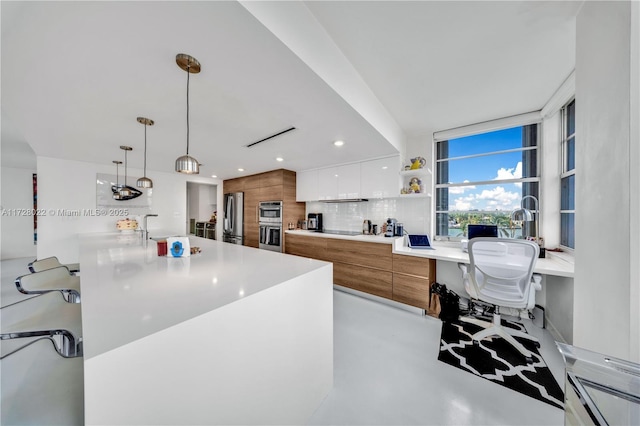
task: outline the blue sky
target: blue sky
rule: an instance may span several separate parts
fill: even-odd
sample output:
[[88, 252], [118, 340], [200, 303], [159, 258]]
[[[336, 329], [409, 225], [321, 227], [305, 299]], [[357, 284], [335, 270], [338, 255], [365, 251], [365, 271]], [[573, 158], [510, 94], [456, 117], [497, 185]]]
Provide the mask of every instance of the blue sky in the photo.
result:
[[[522, 177], [522, 152], [511, 153], [450, 161], [449, 166], [449, 182], [460, 183], [470, 181], [487, 181]], [[492, 211], [496, 210], [509, 211], [519, 206], [521, 194], [521, 184], [505, 183], [498, 183], [489, 185], [450, 188], [449, 194], [450, 210], [485, 210]], [[449, 158], [463, 156], [492, 151], [498, 151], [522, 147], [522, 131], [520, 127], [449, 140]]]

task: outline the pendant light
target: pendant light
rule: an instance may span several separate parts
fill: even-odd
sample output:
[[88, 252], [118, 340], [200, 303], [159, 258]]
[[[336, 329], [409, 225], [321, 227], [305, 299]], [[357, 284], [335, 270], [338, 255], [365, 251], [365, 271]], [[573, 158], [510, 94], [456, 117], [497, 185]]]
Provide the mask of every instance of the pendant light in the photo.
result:
[[113, 163], [116, 164], [116, 185], [112, 187], [113, 198], [117, 200], [121, 198], [119, 191], [120, 191], [119, 178], [119, 165], [123, 163], [120, 161], [114, 160]]
[[119, 193], [121, 197], [129, 197], [132, 195], [132, 191], [130, 189], [127, 185], [127, 152], [132, 150], [132, 148], [128, 146], [120, 146], [120, 149], [124, 150], [125, 154], [125, 160], [124, 185], [120, 187]]
[[144, 176], [138, 179], [135, 185], [140, 188], [153, 188], [153, 183], [151, 179], [146, 176], [146, 170], [147, 148], [147, 133], [146, 135], [147, 126], [151, 126], [154, 125], [154, 121], [150, 119], [142, 117], [137, 117], [137, 121], [142, 124], [144, 124], [144, 141], [145, 139], [144, 148]]
[[199, 162], [194, 158], [189, 155], [189, 77], [191, 73], [199, 73], [201, 69], [200, 63], [196, 59], [189, 55], [185, 54], [178, 54], [176, 57], [176, 64], [182, 69], [187, 72], [187, 139], [186, 154], [176, 159], [175, 166], [176, 173], [177, 172], [188, 174], [199, 174]]

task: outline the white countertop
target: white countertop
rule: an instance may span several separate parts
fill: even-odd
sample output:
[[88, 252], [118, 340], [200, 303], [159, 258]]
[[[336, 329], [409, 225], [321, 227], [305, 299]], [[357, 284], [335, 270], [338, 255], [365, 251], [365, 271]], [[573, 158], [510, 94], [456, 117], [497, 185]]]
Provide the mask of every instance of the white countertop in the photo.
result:
[[327, 265], [325, 262], [231, 244], [218, 241], [190, 236], [190, 245], [202, 247], [201, 253], [186, 258], [158, 257], [156, 242], [150, 239], [145, 248], [138, 234], [96, 233], [80, 235], [81, 290], [82, 302], [83, 332], [84, 336], [100, 336], [99, 339], [84, 339], [84, 357], [90, 358], [246, 297]]
[[345, 235], [335, 234], [305, 230], [286, 230], [285, 233], [290, 234], [295, 234], [314, 237], [340, 239], [363, 242], [367, 242], [389, 244], [393, 244], [395, 240], [403, 238], [401, 237], [384, 237], [384, 235], [367, 235], [363, 234], [351, 235]]
[[[414, 249], [407, 246], [404, 238], [398, 239], [394, 245], [393, 253], [412, 256], [429, 258], [438, 260], [454, 262], [469, 263], [469, 257], [468, 253], [463, 251], [459, 243], [440, 243], [436, 242], [432, 243], [433, 249]], [[546, 258], [538, 258], [533, 272], [548, 275], [552, 275], [574, 278], [574, 264], [559, 258], [552, 253], [547, 252]]]
[[[433, 242], [433, 250], [425, 249], [415, 249], [407, 247], [406, 237], [385, 237], [381, 235], [338, 235], [305, 230], [289, 230], [285, 232], [295, 234], [321, 238], [330, 238], [364, 242], [393, 244], [393, 248], [392, 252], [395, 254], [429, 258], [437, 260], [454, 262], [469, 263], [469, 255], [461, 249], [460, 243], [438, 242]], [[534, 272], [547, 275], [551, 275], [574, 278], [574, 264], [559, 257], [548, 251], [545, 258], [539, 258], [536, 262]]]

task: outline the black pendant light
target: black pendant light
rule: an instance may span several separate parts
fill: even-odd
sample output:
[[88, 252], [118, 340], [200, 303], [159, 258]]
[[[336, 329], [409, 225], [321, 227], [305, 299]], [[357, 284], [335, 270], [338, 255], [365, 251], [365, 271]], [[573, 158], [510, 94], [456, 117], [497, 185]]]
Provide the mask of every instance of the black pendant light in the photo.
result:
[[121, 197], [119, 191], [120, 191], [119, 178], [119, 165], [123, 163], [120, 161], [114, 160], [113, 163], [116, 164], [116, 185], [112, 187], [113, 198], [120, 201]]
[[153, 188], [153, 183], [151, 179], [146, 176], [146, 171], [147, 149], [147, 136], [146, 132], [147, 126], [151, 126], [154, 125], [154, 121], [150, 119], [142, 117], [137, 117], [137, 121], [142, 124], [144, 124], [144, 176], [138, 179], [135, 185], [140, 188]]
[[178, 54], [176, 57], [176, 64], [182, 69], [187, 72], [187, 143], [186, 154], [176, 159], [175, 166], [175, 170], [178, 172], [188, 174], [199, 174], [199, 162], [194, 158], [189, 155], [189, 77], [191, 73], [199, 73], [201, 69], [200, 63], [196, 59], [189, 55], [185, 54]]
[[127, 186], [127, 152], [132, 150], [132, 148], [128, 146], [120, 146], [120, 149], [124, 150], [125, 154], [125, 160], [124, 185], [121, 186], [119, 192], [120, 196], [124, 198], [125, 197], [130, 197], [132, 194], [130, 187]]

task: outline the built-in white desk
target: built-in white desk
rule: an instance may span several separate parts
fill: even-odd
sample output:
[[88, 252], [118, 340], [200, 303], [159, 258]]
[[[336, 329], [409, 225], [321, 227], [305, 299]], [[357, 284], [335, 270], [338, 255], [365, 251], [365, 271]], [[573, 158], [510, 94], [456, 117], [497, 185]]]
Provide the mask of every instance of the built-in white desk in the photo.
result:
[[[557, 340], [569, 343], [573, 343], [573, 309], [574, 263], [563, 259], [559, 255], [552, 252], [546, 252], [546, 258], [538, 258], [533, 272], [541, 274], [543, 278], [541, 291], [536, 292], [536, 304], [545, 308], [547, 326]], [[406, 238], [399, 238], [394, 241], [393, 252], [397, 254], [435, 259], [437, 263], [436, 270], [436, 281], [446, 286], [461, 295], [466, 295], [462, 279], [462, 274], [456, 264], [461, 263], [469, 264], [469, 254], [462, 250], [460, 243], [438, 242], [433, 243], [434, 250], [414, 249], [407, 247]]]
[[[433, 249], [416, 249], [408, 247], [405, 238], [399, 238], [394, 241], [393, 253], [428, 258], [445, 261], [468, 264], [470, 262], [468, 253], [463, 251], [460, 243], [442, 243], [436, 242], [432, 244]], [[545, 275], [549, 275], [574, 278], [574, 265], [551, 252], [546, 252], [546, 258], [538, 258], [533, 272]]]
[[189, 258], [158, 257], [155, 240], [144, 245], [138, 234], [86, 234], [80, 237], [81, 290], [84, 349], [85, 424], [304, 424], [329, 391], [333, 381], [333, 309], [332, 264], [324, 262], [190, 236], [190, 244], [201, 247], [202, 252]]

